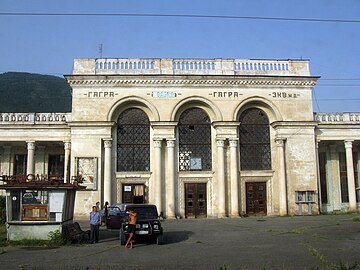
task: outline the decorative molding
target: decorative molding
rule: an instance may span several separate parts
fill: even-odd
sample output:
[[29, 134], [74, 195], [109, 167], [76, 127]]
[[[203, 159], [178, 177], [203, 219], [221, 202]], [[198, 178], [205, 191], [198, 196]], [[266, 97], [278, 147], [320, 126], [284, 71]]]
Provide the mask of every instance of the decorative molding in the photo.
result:
[[245, 80], [231, 79], [233, 80], [226, 79], [196, 80], [187, 80], [155, 79], [114, 79], [110, 80], [94, 79], [68, 79], [68, 83], [71, 85], [126, 85], [130, 84], [141, 85], [160, 85], [158, 84], [167, 85], [192, 85], [196, 86], [223, 85], [225, 86], [230, 85], [271, 85], [282, 86], [280, 85], [289, 86], [315, 86], [317, 82], [312, 79], [310, 80], [270, 80], [269, 79], [265, 80], [259, 79]]

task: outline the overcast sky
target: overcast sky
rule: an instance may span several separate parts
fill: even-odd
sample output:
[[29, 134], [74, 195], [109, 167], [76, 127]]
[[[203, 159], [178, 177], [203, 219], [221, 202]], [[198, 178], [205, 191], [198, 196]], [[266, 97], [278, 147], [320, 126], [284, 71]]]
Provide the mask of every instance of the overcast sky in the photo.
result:
[[[310, 59], [311, 75], [322, 76], [314, 90], [314, 111], [327, 112], [360, 112], [360, 0], [251, 0], [247, 1], [237, 0], [142, 0], [0, 0], [0, 73], [11, 71], [20, 71], [61, 76], [72, 72], [73, 59], [100, 57], [99, 44], [103, 45], [102, 56], [118, 58], [206, 58], [264, 59]], [[138, 16], [103, 16], [110, 13], [123, 14], [201, 15], [235, 16], [251, 18], [206, 18]], [[27, 13], [58, 14], [58, 16], [42, 15], [14, 15], [14, 13]], [[101, 14], [96, 16], [85, 15], [69, 16], [59, 15], [64, 13], [79, 14]], [[320, 22], [312, 19], [325, 20]]]

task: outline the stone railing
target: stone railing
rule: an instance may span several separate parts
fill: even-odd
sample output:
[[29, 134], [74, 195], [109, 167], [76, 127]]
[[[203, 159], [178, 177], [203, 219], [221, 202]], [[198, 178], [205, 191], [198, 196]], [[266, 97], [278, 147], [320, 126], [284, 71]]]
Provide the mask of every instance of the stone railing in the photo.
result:
[[71, 113], [0, 113], [0, 125], [9, 124], [63, 124], [71, 121]]
[[314, 113], [314, 120], [318, 122], [333, 123], [347, 122], [360, 123], [360, 113]]
[[114, 74], [125, 75], [149, 75], [153, 74], [162, 75], [275, 75], [282, 76], [280, 75], [310, 76], [309, 65], [309, 61], [305, 60], [252, 60], [230, 59], [170, 59], [166, 58], [162, 59], [118, 58], [88, 58], [84, 59], [74, 59], [73, 75], [110, 75]]

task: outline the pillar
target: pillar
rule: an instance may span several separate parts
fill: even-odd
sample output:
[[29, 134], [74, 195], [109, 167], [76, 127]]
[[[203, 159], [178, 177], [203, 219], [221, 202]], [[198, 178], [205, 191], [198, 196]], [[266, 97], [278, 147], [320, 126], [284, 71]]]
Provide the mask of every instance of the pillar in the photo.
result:
[[3, 146], [4, 152], [3, 150], [3, 155], [2, 159], [3, 163], [1, 165], [1, 175], [12, 175], [14, 171], [15, 170], [11, 171], [11, 146]]
[[356, 199], [355, 180], [354, 173], [353, 161], [352, 148], [352, 140], [348, 140], [344, 142], [345, 144], [346, 156], [347, 176], [348, 185], [349, 205], [349, 210], [354, 212], [357, 208]]
[[35, 158], [34, 160], [35, 154], [35, 142], [33, 141], [27, 141], [27, 169], [26, 173], [27, 175], [31, 174], [34, 175], [35, 171]]
[[167, 139], [167, 143], [168, 173], [166, 180], [167, 191], [166, 196], [167, 200], [167, 205], [166, 214], [167, 218], [174, 218], [175, 216], [175, 139]]
[[64, 182], [66, 183], [70, 183], [70, 161], [71, 143], [69, 142], [64, 142], [65, 157], [64, 158]]
[[103, 191], [104, 197], [104, 202], [108, 202], [111, 206], [111, 177], [112, 173], [111, 162], [111, 154], [112, 140], [111, 138], [109, 139], [104, 139], [104, 150], [105, 148], [104, 155], [105, 155], [104, 160], [104, 193]]
[[339, 154], [336, 143], [329, 146], [329, 157], [327, 158], [326, 169], [327, 188], [328, 196], [328, 204], [330, 204], [329, 211], [341, 211], [341, 192], [340, 181], [339, 158]]
[[321, 197], [322, 192], [321, 188], [320, 171], [319, 154], [319, 145], [320, 141], [316, 140], [315, 143], [315, 153], [316, 159], [317, 177], [318, 195], [318, 203], [319, 211], [322, 212], [322, 195]]
[[226, 215], [225, 194], [225, 169], [224, 148], [224, 139], [217, 139], [217, 148], [218, 162], [217, 166], [218, 170], [217, 176], [218, 180], [218, 217], [225, 217]]
[[154, 198], [155, 204], [157, 207], [159, 214], [163, 211], [162, 208], [162, 201], [161, 196], [162, 198], [161, 185], [162, 187], [161, 178], [161, 149], [162, 139], [154, 139], [154, 161], [155, 165], [154, 170]]
[[286, 139], [284, 138], [278, 138], [275, 140], [276, 142], [278, 154], [278, 173], [279, 193], [279, 215], [282, 216], [287, 215], [287, 192], [286, 181], [285, 160], [285, 156], [284, 147]]
[[237, 148], [238, 144], [238, 139], [231, 139], [229, 140], [230, 150], [230, 169], [231, 191], [231, 216], [239, 216], [239, 187], [238, 180], [239, 182], [238, 175], [238, 158], [237, 160], [238, 154]]

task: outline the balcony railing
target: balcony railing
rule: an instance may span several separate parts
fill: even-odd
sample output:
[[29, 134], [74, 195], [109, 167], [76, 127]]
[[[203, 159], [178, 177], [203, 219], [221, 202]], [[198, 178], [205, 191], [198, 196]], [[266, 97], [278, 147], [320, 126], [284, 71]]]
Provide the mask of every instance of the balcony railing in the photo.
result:
[[360, 123], [360, 113], [347, 113], [343, 112], [345, 113], [314, 113], [314, 120], [318, 122], [325, 123], [335, 123], [333, 124], [340, 123], [344, 123], [348, 122], [355, 123]]
[[256, 75], [301, 76], [310, 76], [309, 65], [309, 61], [305, 60], [252, 60], [230, 59], [171, 59], [165, 58], [161, 59], [121, 58], [88, 58], [84, 59], [74, 59], [73, 75], [110, 75], [114, 74], [123, 75], [210, 75]]
[[71, 113], [0, 113], [0, 125], [13, 124], [63, 124], [71, 121]]

